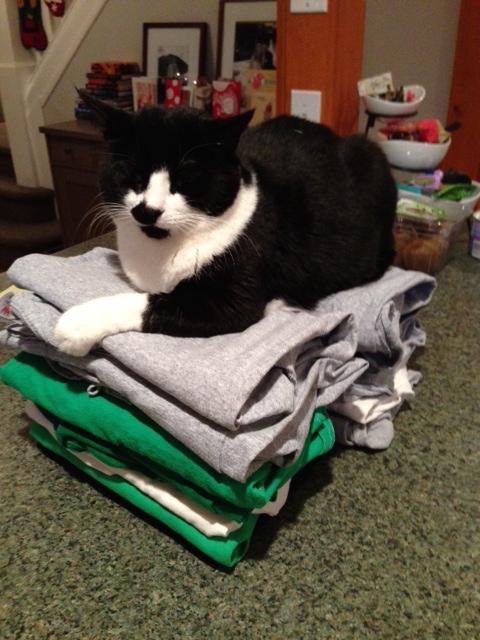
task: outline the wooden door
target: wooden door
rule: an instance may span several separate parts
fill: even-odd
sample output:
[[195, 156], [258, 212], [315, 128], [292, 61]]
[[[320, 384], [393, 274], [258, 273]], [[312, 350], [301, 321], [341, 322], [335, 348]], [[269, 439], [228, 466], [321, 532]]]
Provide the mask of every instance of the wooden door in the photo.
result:
[[459, 121], [462, 127], [452, 134], [452, 144], [442, 166], [446, 168], [452, 168], [465, 172], [473, 179], [480, 180], [480, 76], [479, 72], [480, 58], [480, 0], [462, 0], [460, 12], [455, 58], [447, 122]]
[[330, 0], [327, 13], [319, 14], [291, 14], [290, 9], [290, 0], [277, 0], [277, 58], [278, 70], [277, 99], [278, 113], [290, 113], [290, 93], [292, 89], [320, 90], [322, 93], [321, 122], [330, 126], [340, 135], [348, 135], [358, 131], [359, 100], [356, 83], [361, 78], [365, 21], [365, 0]]

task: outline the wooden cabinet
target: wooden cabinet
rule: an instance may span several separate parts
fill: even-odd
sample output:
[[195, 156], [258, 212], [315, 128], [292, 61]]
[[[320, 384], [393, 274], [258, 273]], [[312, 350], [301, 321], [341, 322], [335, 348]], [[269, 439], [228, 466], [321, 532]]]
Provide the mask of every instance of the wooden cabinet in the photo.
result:
[[112, 230], [114, 225], [106, 225], [104, 219], [101, 223], [95, 221], [95, 206], [101, 202], [98, 180], [100, 166], [105, 150], [105, 145], [99, 129], [91, 123], [77, 120], [41, 127], [40, 131], [46, 135], [56, 199], [64, 246], [67, 247]]

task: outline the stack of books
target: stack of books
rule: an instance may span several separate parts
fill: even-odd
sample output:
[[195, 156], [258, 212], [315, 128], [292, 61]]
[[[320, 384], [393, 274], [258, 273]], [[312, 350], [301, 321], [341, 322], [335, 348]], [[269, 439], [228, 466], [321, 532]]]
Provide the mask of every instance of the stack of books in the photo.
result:
[[[111, 61], [109, 62], [95, 62], [91, 64], [89, 72], [86, 74], [87, 80], [85, 88], [90, 94], [99, 99], [106, 101], [116, 107], [129, 111], [133, 111], [132, 77], [140, 75], [140, 69], [138, 63], [134, 62], [127, 62]], [[79, 98], [75, 108], [75, 116], [79, 119], [93, 119], [94, 115], [92, 110]]]

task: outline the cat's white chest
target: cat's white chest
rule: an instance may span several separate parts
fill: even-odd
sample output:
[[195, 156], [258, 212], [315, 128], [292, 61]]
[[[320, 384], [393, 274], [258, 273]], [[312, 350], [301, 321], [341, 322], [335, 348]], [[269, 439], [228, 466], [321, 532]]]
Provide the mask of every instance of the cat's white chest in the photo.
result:
[[152, 294], [169, 293], [183, 280], [192, 277], [196, 272], [198, 261], [198, 252], [191, 247], [184, 247], [170, 238], [159, 240], [149, 238], [143, 234], [137, 226], [132, 224], [119, 226], [117, 230], [118, 247], [120, 258], [124, 272], [132, 283], [141, 290]]
[[117, 224], [117, 236], [119, 255], [124, 272], [132, 283], [142, 291], [154, 294], [169, 293], [183, 280], [191, 278], [215, 258], [225, 252], [243, 234], [255, 211], [258, 200], [258, 190], [254, 180], [251, 185], [242, 185], [236, 199], [230, 208], [217, 218], [199, 214], [196, 228], [187, 234], [174, 234], [161, 240], [147, 237], [134, 222], [124, 220]]

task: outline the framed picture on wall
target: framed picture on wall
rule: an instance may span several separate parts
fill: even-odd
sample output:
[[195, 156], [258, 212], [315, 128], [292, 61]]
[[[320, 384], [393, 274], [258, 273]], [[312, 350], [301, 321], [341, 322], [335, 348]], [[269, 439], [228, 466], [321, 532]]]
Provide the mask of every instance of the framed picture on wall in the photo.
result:
[[268, 0], [220, 0], [218, 43], [217, 66], [217, 77], [238, 79], [242, 81], [246, 72], [253, 69], [271, 71], [276, 70], [276, 20], [277, 2]]
[[207, 23], [143, 23], [143, 72], [146, 77], [173, 78], [178, 76], [187, 77], [190, 84], [204, 74], [205, 54], [205, 47], [207, 28]]

